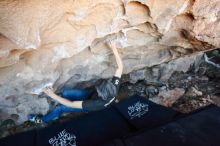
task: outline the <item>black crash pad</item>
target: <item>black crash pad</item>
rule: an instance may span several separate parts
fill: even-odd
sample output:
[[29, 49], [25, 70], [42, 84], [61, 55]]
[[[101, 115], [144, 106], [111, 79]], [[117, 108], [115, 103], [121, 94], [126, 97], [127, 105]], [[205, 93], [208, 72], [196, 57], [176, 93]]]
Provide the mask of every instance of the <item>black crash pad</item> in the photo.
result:
[[1, 139], [0, 140], [0, 146], [35, 146], [36, 140], [36, 134], [35, 130], [33, 130], [31, 131], [25, 132], [9, 136], [5, 138]]
[[176, 119], [177, 117], [181, 116], [181, 114], [175, 111], [170, 108], [165, 107], [154, 103], [150, 101], [145, 99], [138, 96], [134, 96], [128, 100], [124, 100], [123, 102], [119, 102], [119, 103], [115, 105], [116, 110], [120, 113], [122, 117], [124, 117], [127, 122], [133, 127], [136, 129], [136, 130], [145, 128], [149, 129], [154, 128]]
[[142, 130], [142, 131], [125, 138], [117, 139], [114, 140], [105, 145], [108, 146], [160, 146], [164, 145], [175, 146], [219, 146], [220, 144], [220, 108], [213, 106], [209, 106], [211, 107], [206, 108], [195, 113], [182, 118], [175, 121], [151, 130]]
[[76, 119], [75, 119], [61, 123], [57, 123], [47, 127], [47, 128], [29, 131], [29, 132], [17, 134], [0, 140], [0, 146], [13, 146], [18, 144], [18, 139], [23, 142], [21, 146], [70, 146], [74, 145], [81, 146], [93, 146], [102, 145], [108, 141], [110, 141], [113, 139], [121, 138], [131, 133], [144, 128], [149, 130], [167, 123], [173, 121], [178, 113], [170, 109], [154, 103], [142, 97], [138, 96], [133, 96], [129, 98], [107, 108], [103, 110], [86, 114]]
[[101, 111], [92, 113], [71, 121], [50, 126], [50, 127], [41, 130], [37, 132], [37, 145], [40, 146], [50, 146], [49, 143], [59, 143], [63, 140], [60, 138], [58, 138], [60, 133], [62, 136], [62, 131], [67, 134], [72, 136], [76, 142], [79, 146], [84, 145], [82, 146], [96, 145], [100, 143], [104, 143], [104, 142], [109, 140], [110, 139], [118, 137], [125, 135], [130, 131], [129, 125], [127, 125], [120, 115], [118, 115], [116, 111], [112, 108], [108, 108]]

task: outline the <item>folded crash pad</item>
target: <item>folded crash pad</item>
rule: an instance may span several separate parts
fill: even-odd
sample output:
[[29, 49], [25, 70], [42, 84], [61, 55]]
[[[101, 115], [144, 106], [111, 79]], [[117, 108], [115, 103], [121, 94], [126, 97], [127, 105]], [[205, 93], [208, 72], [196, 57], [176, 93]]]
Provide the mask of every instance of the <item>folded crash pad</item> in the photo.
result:
[[148, 129], [156, 127], [162, 125], [175, 119], [181, 115], [180, 113], [175, 111], [170, 108], [165, 107], [152, 102], [151, 101], [139, 96], [134, 96], [129, 99], [122, 101], [124, 102], [119, 102], [119, 103], [115, 105], [115, 107], [117, 110], [125, 119], [130, 125], [137, 129], [139, 129], [148, 128]]
[[164, 145], [175, 146], [220, 146], [220, 108], [213, 106], [209, 106], [209, 107], [179, 119], [162, 126], [155, 128], [151, 130], [143, 130], [125, 138], [117, 139], [113, 140], [107, 144], [104, 145], [107, 146], [149, 146], [160, 146]]

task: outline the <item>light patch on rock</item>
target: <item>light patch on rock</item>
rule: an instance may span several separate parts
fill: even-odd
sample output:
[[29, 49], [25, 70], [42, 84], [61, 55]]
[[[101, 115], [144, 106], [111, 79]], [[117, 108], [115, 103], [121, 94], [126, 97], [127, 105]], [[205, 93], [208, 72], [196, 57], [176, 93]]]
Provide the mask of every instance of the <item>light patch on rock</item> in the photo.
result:
[[30, 94], [34, 94], [38, 95], [43, 92], [43, 90], [47, 87], [52, 87], [53, 86], [53, 82], [48, 82], [44, 84], [39, 84], [38, 86], [40, 87], [34, 87], [30, 93]]
[[29, 44], [24, 48], [27, 49], [38, 49], [36, 48], [38, 47], [33, 44]]
[[16, 74], [17, 79], [18, 78], [21, 78], [25, 80], [26, 79], [32, 79], [33, 76], [34, 78], [34, 74], [33, 69], [27, 66], [26, 66], [24, 70], [21, 72]]
[[54, 50], [54, 55], [52, 59], [52, 63], [53, 63], [63, 58], [69, 58], [70, 56], [68, 52], [66, 50], [65, 45], [61, 45], [61, 46], [56, 47], [52, 50]]
[[95, 54], [94, 56], [97, 62], [101, 62], [100, 63], [106, 60], [106, 56], [105, 56], [101, 54]]
[[187, 7], [188, 7], [189, 3], [190, 0], [186, 0], [182, 6], [179, 10], [177, 14], [175, 16], [174, 15], [172, 19], [169, 20], [171, 21], [168, 21], [167, 25], [166, 25], [164, 33], [167, 33], [165, 32], [169, 31], [170, 28], [173, 21], [176, 16], [184, 12]]
[[81, 20], [85, 19], [85, 18], [88, 14], [88, 12], [86, 8], [79, 8], [75, 14], [74, 16], [73, 14], [72, 18], [71, 16], [72, 20], [81, 21]]
[[208, 57], [205, 53], [204, 55], [205, 61], [210, 64], [218, 68], [220, 68], [220, 64], [217, 64], [209, 60], [211, 59], [209, 58]]
[[208, 19], [210, 22], [214, 22], [217, 21], [217, 17], [216, 13], [212, 13], [208, 15]]
[[125, 37], [127, 37], [127, 32], [131, 30], [138, 29], [138, 28], [134, 26], [134, 27], [125, 28], [121, 30], [124, 34]]
[[172, 104], [176, 101], [182, 96], [184, 95], [185, 91], [184, 89], [180, 88], [174, 88], [176, 89], [168, 90], [163, 90], [162, 93], [161, 91], [157, 97], [154, 97], [150, 99], [150, 100], [154, 102], [165, 106], [168, 107], [172, 106]]

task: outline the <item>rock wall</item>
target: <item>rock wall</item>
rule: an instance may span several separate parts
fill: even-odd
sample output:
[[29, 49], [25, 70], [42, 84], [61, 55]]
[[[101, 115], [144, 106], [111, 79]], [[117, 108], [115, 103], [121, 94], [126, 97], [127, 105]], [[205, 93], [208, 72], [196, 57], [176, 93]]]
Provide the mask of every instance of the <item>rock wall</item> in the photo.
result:
[[116, 65], [113, 54], [105, 43], [110, 40], [115, 40], [124, 64], [124, 74], [128, 74], [132, 71], [164, 63], [179, 57], [186, 55], [220, 46], [220, 0], [116, 0], [61, 0], [57, 1], [53, 0], [0, 0], [0, 91], [1, 95], [0, 100], [0, 119], [15, 118], [18, 123], [24, 121], [28, 113], [40, 113], [44, 114], [49, 110], [49, 105], [45, 97], [37, 98], [44, 87], [52, 84], [56, 89], [64, 84], [68, 87], [72, 87], [79, 82], [102, 78], [107, 78], [113, 75]]

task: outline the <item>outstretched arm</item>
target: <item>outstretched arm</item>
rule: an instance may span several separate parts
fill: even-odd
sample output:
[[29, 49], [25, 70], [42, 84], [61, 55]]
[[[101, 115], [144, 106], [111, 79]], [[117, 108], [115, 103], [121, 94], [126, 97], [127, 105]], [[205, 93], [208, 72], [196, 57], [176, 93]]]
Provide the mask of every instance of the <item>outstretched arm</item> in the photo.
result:
[[118, 67], [117, 68], [115, 74], [115, 76], [121, 78], [121, 77], [123, 70], [123, 65], [122, 60], [120, 56], [116, 47], [116, 46], [115, 42], [109, 42], [109, 46], [111, 47], [115, 57], [117, 64]]
[[52, 89], [47, 87], [44, 91], [44, 93], [45, 93], [53, 99], [62, 104], [68, 107], [75, 108], [82, 108], [82, 101], [71, 101], [67, 99], [61, 97], [55, 94]]

